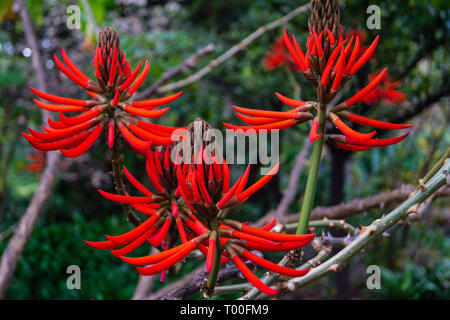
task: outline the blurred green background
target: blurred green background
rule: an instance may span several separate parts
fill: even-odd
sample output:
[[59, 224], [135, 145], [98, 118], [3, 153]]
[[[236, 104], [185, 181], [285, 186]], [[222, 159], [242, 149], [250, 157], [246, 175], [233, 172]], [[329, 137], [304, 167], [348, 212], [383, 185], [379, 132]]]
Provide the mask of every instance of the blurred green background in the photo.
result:
[[[446, 0], [371, 1], [341, 0], [341, 23], [347, 32], [359, 29], [367, 35], [366, 46], [380, 33], [381, 38], [374, 57], [347, 85], [344, 97], [367, 83], [368, 75], [388, 65], [392, 81], [401, 80], [402, 84], [396, 89], [406, 94], [405, 102], [391, 104], [382, 101], [357, 106], [357, 113], [373, 116], [379, 120], [407, 122], [415, 125], [406, 141], [398, 145], [352, 154], [326, 149], [320, 172], [316, 205], [324, 206], [393, 189], [403, 184], [416, 184], [450, 144], [449, 117], [449, 8]], [[95, 189], [113, 190], [105, 157], [106, 143], [102, 141], [85, 156], [62, 163], [57, 183], [19, 263], [6, 299], [128, 299], [132, 296], [139, 274], [130, 266], [108, 253], [91, 249], [84, 244], [83, 239], [98, 241], [106, 234], [118, 234], [130, 228], [120, 208], [99, 196]], [[89, 0], [97, 27], [112, 26], [120, 32], [122, 49], [133, 67], [141, 59], [149, 58], [151, 70], [142, 88], [149, 86], [168, 70], [211, 42], [215, 45], [215, 51], [201, 59], [194, 68], [172, 80], [181, 79], [205, 65], [261, 26], [279, 18], [307, 1], [287, 0], [229, 1], [149, 1]], [[345, 280], [350, 286], [339, 290], [333, 274], [301, 290], [290, 298], [329, 299], [333, 297], [383, 299], [450, 299], [450, 237], [448, 199], [438, 199], [423, 219], [410, 225], [401, 225], [393, 229], [388, 237], [374, 244], [352, 261]], [[38, 128], [41, 124], [41, 110], [34, 105], [28, 87], [34, 84], [29, 51], [14, 1], [2, 0], [0, 6], [0, 191], [0, 253], [5, 248], [15, 225], [23, 213], [38, 185], [45, 156], [38, 154], [18, 133], [29, 127]], [[221, 65], [199, 82], [184, 88], [184, 93], [158, 123], [166, 125], [185, 125], [198, 117], [223, 130], [222, 122], [239, 123], [230, 105], [280, 110], [282, 105], [273, 92], [292, 97], [297, 93], [305, 100], [315, 100], [315, 91], [302, 76], [284, 66], [268, 70], [264, 61], [273, 43], [282, 35], [282, 27], [266, 33]], [[89, 75], [94, 75], [92, 64], [96, 33], [91, 33], [83, 1], [27, 0], [37, 31], [51, 91], [57, 90], [64, 96], [76, 97], [81, 93], [55, 68], [51, 57], [64, 47], [79, 67]], [[239, 219], [254, 221], [276, 207], [289, 178], [290, 171], [309, 129], [307, 124], [281, 132], [281, 171], [271, 183], [235, 211]], [[298, 37], [303, 47], [307, 32], [307, 12], [299, 15], [284, 26]], [[382, 290], [366, 289], [366, 266], [377, 264], [382, 268]], [[82, 30], [68, 30], [66, 10], [72, 3], [81, 7]], [[82, 273], [81, 290], [68, 290], [66, 268], [74, 264], [80, 266]], [[373, 3], [381, 8], [381, 30], [368, 30], [366, 8]], [[124, 161], [137, 177], [145, 177], [144, 160], [129, 151]], [[354, 225], [366, 225], [389, 210], [379, 209], [348, 220]], [[298, 212], [306, 177], [306, 170], [300, 179], [297, 198], [290, 208], [291, 213]], [[199, 262], [187, 262], [180, 274], [167, 278], [168, 283], [191, 271]], [[236, 176], [245, 166], [235, 166]], [[156, 279], [155, 290], [162, 286]], [[143, 255], [149, 248], [140, 248]]]

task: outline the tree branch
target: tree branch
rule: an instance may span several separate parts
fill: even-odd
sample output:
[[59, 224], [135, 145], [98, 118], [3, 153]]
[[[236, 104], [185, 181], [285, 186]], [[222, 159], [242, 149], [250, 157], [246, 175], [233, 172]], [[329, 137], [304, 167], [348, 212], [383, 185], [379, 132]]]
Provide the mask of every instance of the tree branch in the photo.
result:
[[185, 72], [189, 69], [194, 67], [198, 61], [204, 56], [216, 50], [214, 44], [209, 44], [199, 50], [193, 55], [184, 60], [181, 64], [167, 71], [155, 82], [149, 87], [143, 91], [137, 94], [134, 100], [140, 100], [151, 97], [153, 95], [157, 92], [159, 88], [169, 80], [175, 77], [180, 74]]
[[210, 61], [207, 66], [206, 66], [194, 74], [191, 75], [186, 78], [160, 88], [155, 91], [158, 93], [162, 93], [175, 90], [189, 85], [198, 81], [211, 72], [211, 71], [231, 57], [248, 46], [253, 41], [268, 31], [272, 30], [286, 23], [301, 13], [306, 12], [309, 8], [309, 3], [297, 8], [286, 15], [274, 21], [259, 28], [240, 42], [232, 47], [227, 51], [215, 59]]
[[[0, 263], [0, 299], [4, 298], [8, 287], [13, 277], [17, 263], [30, 237], [36, 223], [42, 211], [44, 205], [50, 196], [56, 177], [57, 172], [59, 168], [60, 156], [58, 152], [48, 152], [46, 165], [37, 190], [25, 212], [19, 222], [16, 230], [3, 253]], [[26, 40], [32, 51], [32, 65], [36, 78], [36, 85], [39, 90], [47, 91], [46, 81], [39, 51], [38, 43], [35, 32], [34, 27], [24, 0], [17, 0], [20, 9], [20, 13], [24, 26]], [[45, 122], [50, 116], [50, 112], [42, 109], [42, 118]]]
[[[395, 209], [388, 214], [373, 222], [360, 233], [358, 237], [342, 250], [325, 262], [317, 267], [310, 270], [308, 274], [302, 277], [292, 279], [283, 284], [283, 287], [292, 287], [294, 291], [313, 281], [318, 279], [331, 272], [336, 272], [343, 268], [348, 261], [375, 239], [408, 215], [408, 209], [418, 204], [423, 202], [431, 196], [440, 188], [445, 185], [450, 183], [450, 161], [446, 161], [442, 168], [433, 177], [426, 185], [424, 189], [415, 193]], [[261, 294], [258, 299], [266, 298], [265, 294]]]

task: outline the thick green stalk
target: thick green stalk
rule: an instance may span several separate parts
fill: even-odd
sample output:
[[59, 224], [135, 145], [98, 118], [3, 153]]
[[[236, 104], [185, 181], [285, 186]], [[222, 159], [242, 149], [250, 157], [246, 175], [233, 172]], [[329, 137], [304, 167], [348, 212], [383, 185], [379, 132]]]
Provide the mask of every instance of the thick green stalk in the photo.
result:
[[[312, 210], [318, 177], [318, 175], [323, 147], [324, 143], [324, 135], [323, 135], [314, 142], [314, 143], [308, 177], [306, 187], [305, 193], [301, 209], [300, 215], [296, 232], [296, 234], [305, 234], [307, 231], [310, 215]], [[318, 112], [319, 124], [318, 132], [319, 134], [324, 132], [326, 112], [326, 107], [321, 105]]]
[[214, 290], [218, 276], [218, 275], [220, 268], [220, 260], [222, 248], [221, 247], [220, 239], [218, 235], [218, 233], [216, 233], [216, 240], [214, 256], [213, 264], [211, 270], [207, 283], [207, 286], [210, 291]]

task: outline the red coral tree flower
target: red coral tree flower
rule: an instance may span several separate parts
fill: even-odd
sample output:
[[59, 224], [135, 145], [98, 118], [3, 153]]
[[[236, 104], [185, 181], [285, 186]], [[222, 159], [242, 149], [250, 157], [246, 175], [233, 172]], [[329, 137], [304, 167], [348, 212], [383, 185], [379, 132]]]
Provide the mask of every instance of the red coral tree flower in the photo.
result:
[[[283, 39], [288, 50], [297, 65], [306, 78], [318, 88], [319, 102], [303, 101], [288, 98], [276, 92], [277, 97], [284, 103], [292, 108], [282, 112], [233, 107], [237, 112], [237, 116], [250, 126], [239, 126], [223, 123], [229, 129], [257, 133], [261, 130], [283, 130], [300, 123], [312, 120], [312, 125], [310, 133], [310, 141], [314, 141], [323, 135], [324, 123], [319, 129], [320, 116], [328, 119], [342, 134], [338, 135], [326, 135], [327, 141], [342, 149], [354, 151], [364, 151], [372, 148], [398, 143], [407, 137], [408, 133], [394, 138], [380, 139], [373, 138], [376, 132], [364, 133], [358, 132], [351, 128], [345, 121], [351, 122], [375, 128], [394, 130], [409, 128], [413, 125], [394, 124], [371, 119], [351, 113], [346, 111], [375, 91], [386, 76], [387, 68], [372, 76], [368, 85], [361, 89], [353, 96], [328, 110], [322, 110], [324, 105], [331, 101], [343, 84], [351, 78], [373, 55], [379, 39], [378, 35], [370, 46], [361, 54], [361, 40], [358, 34], [354, 35], [348, 40], [344, 40], [341, 31], [336, 26], [331, 30], [327, 29], [318, 34], [314, 31], [310, 31], [305, 54], [301, 49], [294, 36], [289, 37], [285, 30], [283, 34]], [[397, 84], [394, 84], [394, 88], [388, 88], [387, 96], [403, 99], [403, 95], [392, 91]], [[318, 111], [316, 115], [309, 113], [314, 110]]]
[[[396, 81], [392, 81], [392, 77], [387, 72], [383, 78], [379, 85], [372, 91], [362, 98], [361, 98], [360, 102], [365, 103], [370, 105], [374, 105], [380, 101], [384, 104], [389, 105], [398, 105], [404, 103], [406, 100], [406, 93], [396, 90], [402, 83], [400, 80]], [[369, 80], [372, 81], [376, 78], [376, 73], [369, 74]]]
[[[145, 197], [122, 196], [101, 192], [104, 196], [113, 201], [130, 203], [139, 211], [149, 214], [149, 218], [140, 225], [126, 233], [118, 236], [106, 236], [108, 240], [101, 242], [85, 242], [90, 246], [97, 249], [112, 249], [112, 253], [126, 262], [137, 266], [138, 272], [143, 275], [150, 275], [163, 272], [184, 258], [196, 248], [206, 256], [206, 271], [217, 278], [218, 264], [232, 261], [247, 279], [260, 290], [269, 295], [276, 295], [279, 291], [269, 287], [256, 277], [242, 260], [249, 260], [266, 269], [288, 276], [297, 277], [306, 274], [309, 270], [298, 270], [279, 266], [252, 253], [251, 250], [268, 251], [285, 251], [302, 247], [312, 240], [315, 234], [299, 235], [284, 234], [268, 231], [275, 225], [275, 220], [263, 227], [257, 228], [227, 218], [233, 208], [243, 203], [254, 193], [267, 184], [279, 168], [279, 163], [259, 180], [247, 188], [250, 166], [246, 170], [232, 186], [230, 182], [230, 171], [226, 162], [212, 155], [205, 155], [202, 149], [197, 162], [190, 164], [171, 160], [168, 146], [164, 152], [155, 153], [149, 152], [147, 164], [147, 172], [153, 184], [160, 193], [156, 196], [125, 171], [130, 183], [143, 193]], [[160, 253], [139, 257], [126, 257], [125, 255], [131, 252], [146, 241], [155, 246], [160, 246], [165, 239], [167, 244]], [[175, 219], [179, 237], [170, 234], [169, 227]], [[162, 186], [165, 182], [170, 184], [170, 189]], [[175, 157], [182, 159], [182, 153]], [[178, 239], [182, 243], [175, 246]]]
[[299, 71], [299, 67], [295, 63], [293, 59], [289, 54], [285, 45], [282, 37], [279, 37], [271, 46], [271, 50], [267, 52], [266, 56], [263, 62], [264, 68], [267, 70], [272, 70], [280, 67], [284, 65], [286, 70], [290, 70]]
[[[103, 28], [99, 34], [99, 40], [93, 62], [96, 80], [92, 80], [81, 71], [70, 59], [62, 48], [62, 61], [54, 54], [55, 63], [62, 73], [88, 93], [92, 99], [86, 100], [63, 97], [54, 95], [30, 88], [33, 93], [43, 100], [33, 99], [40, 108], [59, 113], [59, 121], [48, 120], [48, 127], [43, 126], [44, 132], [40, 132], [29, 129], [30, 134], [22, 133], [32, 146], [41, 151], [59, 150], [68, 157], [76, 157], [87, 151], [95, 142], [107, 126], [109, 147], [113, 146], [115, 133], [120, 132], [133, 149], [142, 153], [151, 145], [165, 145], [171, 143], [169, 131], [173, 128], [160, 126], [137, 119], [136, 116], [148, 118], [156, 118], [162, 116], [169, 108], [154, 110], [156, 108], [176, 100], [182, 92], [163, 98], [140, 101], [132, 101], [132, 96], [142, 84], [149, 71], [149, 64], [147, 60], [141, 72], [141, 61], [133, 71], [120, 47], [118, 34], [113, 28]], [[68, 117], [64, 113], [81, 112], [76, 117]]]

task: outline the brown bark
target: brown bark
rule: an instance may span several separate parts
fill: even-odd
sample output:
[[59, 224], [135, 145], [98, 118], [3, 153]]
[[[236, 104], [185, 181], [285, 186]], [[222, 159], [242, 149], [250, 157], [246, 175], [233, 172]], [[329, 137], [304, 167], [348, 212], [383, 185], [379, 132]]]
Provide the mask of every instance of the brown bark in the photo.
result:
[[[3, 253], [0, 263], [0, 299], [4, 298], [8, 287], [13, 277], [18, 262], [46, 202], [50, 195], [56, 179], [56, 175], [59, 168], [60, 156], [58, 152], [49, 152], [47, 155], [47, 163], [37, 190], [25, 212], [19, 222], [16, 230]], [[38, 43], [35, 32], [34, 27], [24, 0], [18, 0], [17, 2], [20, 8], [20, 13], [24, 26], [26, 40], [32, 51], [32, 65], [36, 78], [36, 87], [40, 90], [47, 91], [45, 75], [40, 56]], [[48, 111], [42, 110], [42, 119], [46, 121], [50, 115]]]

